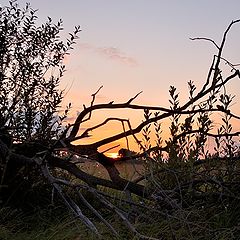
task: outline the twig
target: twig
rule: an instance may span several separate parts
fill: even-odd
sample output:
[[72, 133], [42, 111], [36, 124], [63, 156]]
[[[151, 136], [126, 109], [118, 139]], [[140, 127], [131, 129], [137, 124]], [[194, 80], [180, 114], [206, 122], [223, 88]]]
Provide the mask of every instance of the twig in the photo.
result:
[[120, 146], [120, 144], [119, 144], [117, 145], [116, 145], [107, 149], [100, 153], [104, 153], [109, 151]]
[[137, 98], [143, 91], [140, 92], [135, 95], [135, 96], [128, 100], [126, 104], [129, 104]]
[[203, 40], [208, 41], [214, 44], [214, 45], [217, 49], [221, 49], [220, 48], [216, 43], [215, 41], [209, 38], [203, 37], [197, 37], [193, 38], [189, 38], [189, 39], [194, 41], [195, 40]]

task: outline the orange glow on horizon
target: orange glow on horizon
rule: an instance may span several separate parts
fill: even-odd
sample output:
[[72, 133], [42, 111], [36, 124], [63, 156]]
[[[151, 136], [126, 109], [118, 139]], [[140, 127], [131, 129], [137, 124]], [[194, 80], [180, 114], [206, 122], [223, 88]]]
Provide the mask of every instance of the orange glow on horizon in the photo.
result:
[[119, 157], [118, 153], [106, 153], [106, 156], [112, 158], [116, 159], [119, 158]]

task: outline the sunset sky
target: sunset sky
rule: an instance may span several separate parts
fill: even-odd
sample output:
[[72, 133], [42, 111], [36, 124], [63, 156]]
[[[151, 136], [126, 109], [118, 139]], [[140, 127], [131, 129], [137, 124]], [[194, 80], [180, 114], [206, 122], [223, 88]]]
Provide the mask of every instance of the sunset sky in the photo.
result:
[[[73, 30], [75, 25], [80, 25], [82, 30], [75, 48], [67, 59], [67, 69], [62, 86], [69, 90], [65, 100], [73, 102], [73, 117], [82, 108], [82, 104], [88, 104], [91, 100], [91, 94], [104, 84], [104, 87], [98, 95], [97, 102], [108, 102], [113, 100], [117, 102], [126, 101], [137, 93], [144, 90], [135, 103], [154, 105], [168, 106], [168, 90], [170, 85], [176, 85], [183, 101], [187, 96], [187, 81], [192, 80], [200, 87], [204, 82], [213, 54], [217, 52], [213, 45], [207, 42], [189, 40], [190, 37], [209, 37], [219, 43], [223, 32], [231, 21], [240, 18], [240, 0], [203, 0], [199, 1], [189, 0], [72, 0], [65, 1], [61, 0], [28, 0], [34, 9], [39, 9], [38, 14], [40, 21], [45, 21], [48, 15], [55, 21], [61, 18], [64, 22], [64, 31], [65, 35]], [[240, 62], [240, 23], [232, 28], [223, 56], [235, 63]], [[229, 87], [236, 95], [240, 88], [240, 81], [236, 81]], [[139, 119], [136, 114], [121, 112], [124, 117], [132, 117], [134, 122]], [[99, 111], [99, 119], [104, 117], [105, 113]], [[19, 4], [23, 6], [26, 0], [18, 0]], [[107, 129], [103, 134], [109, 134], [112, 129]], [[6, 4], [7, 0], [1, 0], [2, 5]]]

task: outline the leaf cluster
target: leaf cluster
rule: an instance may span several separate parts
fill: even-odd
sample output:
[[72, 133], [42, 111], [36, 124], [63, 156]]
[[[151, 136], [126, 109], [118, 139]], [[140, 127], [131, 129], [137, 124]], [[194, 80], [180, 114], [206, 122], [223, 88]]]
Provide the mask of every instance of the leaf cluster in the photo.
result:
[[60, 34], [63, 29], [62, 20], [54, 24], [50, 16], [46, 22], [39, 26], [37, 24], [37, 11], [31, 8], [29, 4], [26, 4], [25, 8], [21, 9], [18, 5], [16, 1], [10, 1], [9, 6], [1, 7], [0, 12], [0, 128], [6, 127], [10, 130], [15, 141], [21, 142], [28, 140], [45, 140], [55, 138], [61, 128], [61, 120], [58, 116], [63, 96], [63, 91], [59, 89], [60, 80], [65, 70], [64, 58], [69, 51], [77, 38], [80, 28], [76, 27], [75, 31], [69, 35], [70, 37], [65, 44], [60, 38]]

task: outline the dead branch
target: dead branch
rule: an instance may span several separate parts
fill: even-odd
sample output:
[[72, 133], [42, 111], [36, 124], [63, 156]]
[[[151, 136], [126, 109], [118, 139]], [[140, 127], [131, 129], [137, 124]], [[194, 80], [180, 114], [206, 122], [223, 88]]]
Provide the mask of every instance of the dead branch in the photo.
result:
[[73, 212], [75, 216], [81, 220], [88, 228], [100, 238], [101, 238], [101, 236], [97, 229], [90, 219], [84, 215], [79, 207], [68, 195], [64, 193], [60, 185], [58, 184], [56, 179], [51, 175], [47, 165], [45, 162], [45, 160], [43, 157], [42, 159], [38, 158], [39, 159], [34, 159], [37, 164], [39, 165], [44, 176], [47, 180], [54, 188], [62, 199], [67, 207]]
[[74, 163], [61, 159], [55, 157], [51, 157], [51, 158], [47, 160], [50, 162], [51, 166], [60, 168], [66, 170], [71, 174], [85, 182], [91, 186], [98, 186], [98, 185], [107, 187], [118, 190], [123, 190], [127, 188], [128, 189], [133, 193], [140, 196], [147, 196], [148, 193], [146, 191], [143, 185], [135, 184], [124, 179], [119, 176], [119, 173], [114, 166], [110, 166], [106, 167], [109, 172], [112, 181], [96, 177], [89, 174], [79, 169]]
[[[148, 120], [143, 122], [136, 127], [136, 128], [125, 131], [110, 137], [104, 139], [94, 143], [89, 144], [88, 146], [93, 148], [97, 148], [104, 145], [115, 141], [125, 137], [128, 136], [133, 135], [133, 136], [138, 133], [146, 126], [151, 123], [165, 119], [172, 115], [173, 111], [175, 114], [177, 113], [183, 115], [200, 113], [209, 112], [222, 112], [227, 113], [233, 117], [237, 119], [240, 119], [240, 117], [232, 113], [228, 110], [220, 109], [219, 108], [213, 109], [200, 109], [185, 111], [182, 109], [188, 107], [189, 103], [187, 103], [186, 106], [180, 107], [179, 109], [172, 111], [169, 111], [172, 113], [164, 113], [158, 116], [159, 117], [154, 117]], [[77, 148], [81, 148], [81, 146], [75, 146], [76, 152], [78, 152]], [[235, 76], [239, 75], [240, 76], [238, 72], [237, 72], [233, 75]]]
[[106, 119], [101, 123], [96, 125], [85, 130], [81, 135], [76, 137], [70, 140], [72, 141], [70, 142], [74, 141], [87, 137], [89, 137], [89, 134], [88, 133], [105, 125], [111, 121], [120, 121], [121, 123], [125, 121], [129, 121], [126, 119], [124, 119], [111, 117]]
[[212, 43], [213, 43], [213, 44], [217, 49], [221, 49], [220, 48], [215, 41], [209, 38], [201, 37], [194, 37], [196, 38], [191, 38], [189, 39], [194, 41], [195, 40], [203, 40], [208, 41]]

